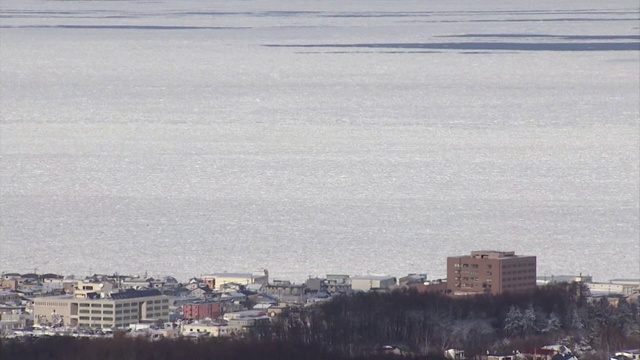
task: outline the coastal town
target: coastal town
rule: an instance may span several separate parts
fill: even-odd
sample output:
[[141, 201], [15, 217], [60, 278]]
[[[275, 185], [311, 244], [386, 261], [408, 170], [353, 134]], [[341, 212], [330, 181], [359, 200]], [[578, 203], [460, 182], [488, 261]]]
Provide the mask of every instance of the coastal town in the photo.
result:
[[[477, 294], [501, 294], [507, 292], [519, 292], [554, 283], [573, 282], [583, 284], [588, 291], [589, 301], [606, 301], [614, 307], [621, 301], [638, 304], [640, 293], [640, 279], [612, 279], [606, 282], [594, 282], [591, 276], [575, 275], [537, 277], [536, 257], [517, 255], [511, 251], [473, 251], [468, 255], [447, 258], [447, 279], [428, 279], [426, 274], [413, 273], [398, 277], [389, 275], [369, 274], [358, 275], [332, 274], [307, 279], [302, 283], [270, 278], [268, 270], [244, 273], [214, 272], [181, 281], [171, 276], [155, 277], [118, 274], [94, 274], [84, 277], [68, 276], [50, 273], [2, 273], [0, 287], [0, 335], [5, 338], [64, 336], [96, 338], [113, 336], [116, 331], [124, 332], [127, 336], [142, 337], [152, 340], [178, 338], [241, 337], [254, 329], [267, 327], [284, 312], [302, 311], [340, 297], [369, 292], [388, 293], [399, 290], [439, 294], [451, 297], [462, 297]], [[573, 356], [565, 346], [551, 344], [544, 348], [537, 349], [537, 359], [561, 359], [553, 356], [560, 354], [564, 360]], [[611, 359], [640, 359], [640, 349], [611, 349]], [[464, 359], [464, 349], [446, 349], [444, 356], [451, 359]], [[513, 358], [503, 354], [487, 354], [487, 359], [504, 360]], [[380, 343], [382, 351], [393, 353], [402, 350]]]

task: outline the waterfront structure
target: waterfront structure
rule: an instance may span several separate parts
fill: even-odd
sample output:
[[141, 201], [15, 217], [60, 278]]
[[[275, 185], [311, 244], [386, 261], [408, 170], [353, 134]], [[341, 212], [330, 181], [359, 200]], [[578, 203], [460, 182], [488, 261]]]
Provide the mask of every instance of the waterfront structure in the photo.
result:
[[34, 320], [36, 324], [49, 324], [56, 325], [105, 328], [123, 328], [135, 323], [144, 322], [169, 321], [169, 299], [156, 289], [123, 292], [107, 294], [101, 294], [94, 292], [88, 292], [86, 283], [83, 289], [77, 290], [78, 294], [36, 298], [34, 302]]
[[535, 256], [525, 256], [517, 255], [512, 251], [474, 251], [469, 255], [465, 256], [447, 257], [447, 285], [449, 290], [455, 294], [474, 293], [484, 292], [497, 294], [507, 291], [518, 291], [536, 288], [537, 261]]

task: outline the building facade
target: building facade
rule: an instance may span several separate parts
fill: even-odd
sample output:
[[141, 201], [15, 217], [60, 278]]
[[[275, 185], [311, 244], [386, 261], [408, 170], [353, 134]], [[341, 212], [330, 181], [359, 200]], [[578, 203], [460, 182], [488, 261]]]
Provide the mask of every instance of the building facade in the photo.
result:
[[268, 271], [265, 270], [264, 273], [219, 273], [204, 275], [201, 276], [205, 284], [212, 289], [222, 289], [225, 284], [237, 284], [241, 285], [258, 284], [266, 285], [269, 279], [268, 275]]
[[536, 288], [537, 261], [535, 256], [521, 256], [512, 251], [473, 251], [471, 255], [452, 257], [447, 258], [447, 288], [454, 293], [490, 293], [497, 294], [507, 291], [519, 291]]
[[237, 335], [241, 334], [244, 330], [242, 326], [238, 326], [222, 324], [198, 324], [194, 323], [192, 324], [185, 324], [181, 326], [181, 334], [184, 336], [190, 336], [194, 334], [207, 334], [212, 337], [223, 337]]
[[193, 320], [216, 319], [221, 316], [221, 306], [220, 302], [198, 302], [188, 303], [183, 305], [183, 318]]
[[8, 303], [12, 303], [16, 302], [20, 300], [20, 297], [18, 293], [13, 291], [0, 290], [0, 304]]
[[352, 290], [357, 291], [368, 291], [374, 289], [390, 289], [396, 285], [396, 278], [394, 277], [383, 275], [365, 275], [361, 276], [355, 276], [350, 278]]
[[56, 296], [37, 298], [34, 303], [34, 323], [39, 324], [48, 324], [78, 327], [115, 328], [123, 328], [135, 323], [161, 321], [169, 321], [169, 300], [156, 289], [139, 291], [129, 291], [112, 294], [108, 297], [77, 297], [73, 295]]

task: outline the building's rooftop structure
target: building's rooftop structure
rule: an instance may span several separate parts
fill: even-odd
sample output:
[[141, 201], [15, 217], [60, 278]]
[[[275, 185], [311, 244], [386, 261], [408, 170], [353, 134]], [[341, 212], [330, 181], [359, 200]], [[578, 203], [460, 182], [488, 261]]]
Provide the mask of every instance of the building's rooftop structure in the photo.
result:
[[472, 251], [471, 253], [471, 257], [476, 258], [483, 258], [498, 259], [516, 257], [515, 252], [513, 251], [504, 251], [486, 250], [483, 250], [479, 251]]
[[128, 291], [116, 293], [111, 294], [111, 298], [115, 300], [121, 300], [135, 298], [155, 296], [162, 295], [162, 293], [157, 289], [149, 289], [147, 290], [142, 290]]
[[369, 274], [365, 275], [360, 275], [352, 277], [351, 280], [382, 280], [391, 279], [395, 278], [393, 276], [385, 275], [378, 275]]
[[265, 274], [242, 273], [230, 273], [225, 272], [221, 273], [217, 273], [209, 274], [202, 275], [206, 277], [228, 278], [260, 278], [265, 276]]
[[617, 279], [612, 279], [609, 281], [610, 283], [619, 284], [638, 285], [640, 285], [640, 278], [615, 278]]

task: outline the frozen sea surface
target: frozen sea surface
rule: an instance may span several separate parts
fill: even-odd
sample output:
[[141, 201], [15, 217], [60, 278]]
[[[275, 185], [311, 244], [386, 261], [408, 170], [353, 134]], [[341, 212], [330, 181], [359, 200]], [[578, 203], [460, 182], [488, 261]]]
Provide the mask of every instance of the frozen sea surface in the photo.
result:
[[216, 271], [249, 271], [267, 267], [274, 277], [301, 280], [309, 275], [426, 272], [432, 277], [445, 275], [446, 257], [481, 249], [504, 249], [538, 256], [539, 275], [586, 273], [602, 280], [618, 277], [640, 277], [639, 152], [640, 122], [640, 15], [637, 1], [276, 1], [59, 1], [1, 0], [0, 13], [0, 269], [7, 271], [103, 272], [171, 274], [181, 277]]

